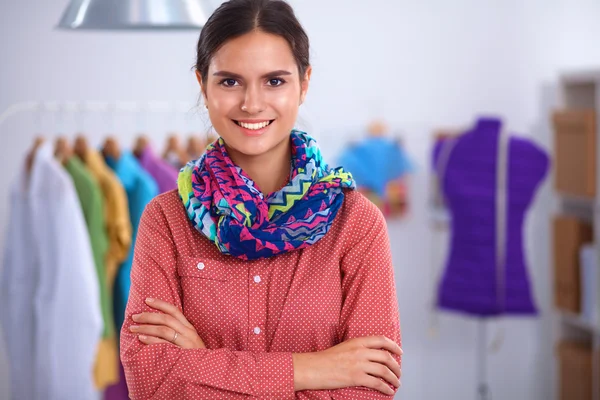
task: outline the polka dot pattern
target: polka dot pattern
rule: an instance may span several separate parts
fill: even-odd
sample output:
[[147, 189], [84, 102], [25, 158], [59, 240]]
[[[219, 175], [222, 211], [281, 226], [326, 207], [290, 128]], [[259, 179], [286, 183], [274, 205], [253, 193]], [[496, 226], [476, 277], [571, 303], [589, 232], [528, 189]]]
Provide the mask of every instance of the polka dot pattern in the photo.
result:
[[[131, 399], [227, 399], [250, 398], [273, 399], [339, 399], [356, 400], [391, 398], [376, 391], [359, 387], [331, 390], [294, 392], [292, 353], [321, 351], [354, 337], [383, 335], [401, 344], [398, 308], [387, 228], [381, 212], [359, 192], [347, 191], [344, 203], [328, 234], [314, 246], [263, 260], [243, 261], [220, 253], [215, 246], [193, 228], [175, 190], [156, 197], [147, 207], [140, 222], [131, 277], [131, 290], [121, 334], [121, 354]], [[208, 349], [184, 350], [170, 344], [143, 345], [129, 330], [132, 314], [153, 311], [143, 302], [146, 297], [158, 298], [176, 305], [197, 330]]]

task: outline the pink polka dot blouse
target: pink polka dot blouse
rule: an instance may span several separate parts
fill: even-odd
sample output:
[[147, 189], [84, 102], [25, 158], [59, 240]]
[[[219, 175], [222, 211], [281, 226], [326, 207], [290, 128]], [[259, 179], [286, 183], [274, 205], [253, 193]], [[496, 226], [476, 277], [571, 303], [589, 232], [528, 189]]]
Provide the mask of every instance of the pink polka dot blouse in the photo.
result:
[[[343, 204], [328, 234], [313, 246], [264, 260], [244, 261], [220, 253], [216, 246], [193, 228], [176, 191], [171, 191], [155, 198], [146, 208], [139, 227], [131, 276], [131, 290], [121, 334], [121, 356], [131, 399], [324, 399], [355, 400], [391, 398], [379, 392], [362, 387], [294, 392], [292, 353], [317, 352], [356, 337], [383, 335], [401, 344], [399, 316], [389, 241], [385, 221], [380, 211], [360, 193], [348, 190]], [[133, 314], [154, 311], [143, 302], [148, 296], [175, 304], [194, 326], [207, 349], [182, 349], [169, 343], [145, 345], [129, 330]]]

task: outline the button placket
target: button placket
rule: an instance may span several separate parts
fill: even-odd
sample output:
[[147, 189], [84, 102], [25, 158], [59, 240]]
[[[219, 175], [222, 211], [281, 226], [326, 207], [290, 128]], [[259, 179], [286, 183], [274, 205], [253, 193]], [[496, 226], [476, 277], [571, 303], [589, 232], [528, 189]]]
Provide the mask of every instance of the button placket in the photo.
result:
[[267, 291], [265, 283], [260, 272], [251, 268], [249, 272], [247, 284], [249, 285], [249, 309], [250, 313], [249, 318], [249, 350], [254, 351], [266, 351], [266, 339], [265, 335]]

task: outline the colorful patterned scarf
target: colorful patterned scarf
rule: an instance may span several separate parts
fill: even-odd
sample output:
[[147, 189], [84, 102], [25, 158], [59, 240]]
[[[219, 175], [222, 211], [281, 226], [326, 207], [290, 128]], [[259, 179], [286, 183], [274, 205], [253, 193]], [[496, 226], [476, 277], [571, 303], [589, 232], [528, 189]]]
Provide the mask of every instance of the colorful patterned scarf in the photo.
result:
[[191, 221], [195, 228], [216, 244], [220, 252], [247, 260], [272, 257], [278, 254], [307, 247], [319, 241], [329, 230], [344, 199], [343, 188], [356, 189], [352, 175], [341, 168], [330, 169], [324, 160], [315, 140], [304, 132], [294, 130], [291, 134], [292, 152], [291, 174], [289, 183], [278, 191], [266, 196], [261, 193], [247, 174], [234, 164], [228, 155], [222, 137], [209, 146], [205, 153], [197, 160], [190, 162], [182, 168], [178, 178], [179, 193]]

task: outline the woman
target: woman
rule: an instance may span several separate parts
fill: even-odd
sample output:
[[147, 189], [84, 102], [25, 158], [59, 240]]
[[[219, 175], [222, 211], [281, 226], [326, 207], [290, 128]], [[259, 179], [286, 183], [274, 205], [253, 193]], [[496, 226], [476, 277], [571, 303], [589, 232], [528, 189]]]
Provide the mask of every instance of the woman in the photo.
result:
[[308, 38], [287, 3], [277, 0], [232, 0], [218, 7], [201, 32], [197, 50], [196, 74], [210, 119], [220, 138], [207, 148], [206, 155], [183, 168], [178, 179], [179, 189], [156, 197], [147, 207], [140, 223], [131, 278], [132, 284], [121, 339], [121, 355], [132, 399], [230, 398], [309, 399], [361, 399], [388, 398], [398, 389], [400, 373], [400, 330], [392, 264], [385, 221], [376, 207], [355, 190], [351, 175], [324, 162], [313, 138], [293, 129], [299, 108], [305, 98], [311, 74]]

